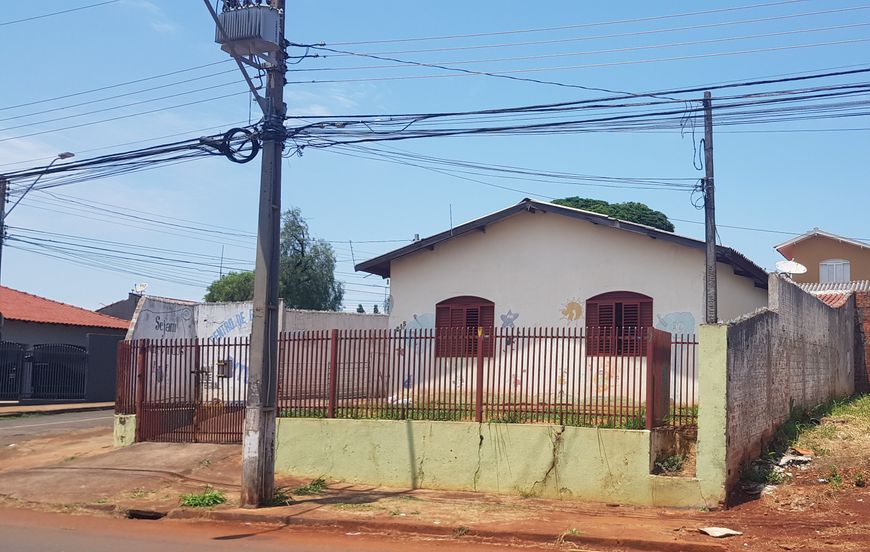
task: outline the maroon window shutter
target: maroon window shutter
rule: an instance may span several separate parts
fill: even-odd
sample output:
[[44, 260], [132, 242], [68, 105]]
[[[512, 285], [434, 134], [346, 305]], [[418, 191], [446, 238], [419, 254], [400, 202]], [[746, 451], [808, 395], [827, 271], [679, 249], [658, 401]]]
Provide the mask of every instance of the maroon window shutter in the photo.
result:
[[[465, 296], [451, 298], [436, 304], [436, 355], [443, 357], [451, 356], [456, 357], [477, 355], [477, 343], [478, 329], [483, 328], [484, 336], [491, 336], [494, 328], [494, 304], [490, 301], [479, 297]], [[491, 357], [493, 348], [492, 344], [488, 344], [485, 350]]]
[[494, 356], [494, 305], [482, 305], [480, 308], [480, 320], [479, 324], [484, 334], [484, 355], [488, 357]]
[[645, 301], [640, 303], [640, 326], [645, 329], [653, 326], [653, 306], [652, 301]]

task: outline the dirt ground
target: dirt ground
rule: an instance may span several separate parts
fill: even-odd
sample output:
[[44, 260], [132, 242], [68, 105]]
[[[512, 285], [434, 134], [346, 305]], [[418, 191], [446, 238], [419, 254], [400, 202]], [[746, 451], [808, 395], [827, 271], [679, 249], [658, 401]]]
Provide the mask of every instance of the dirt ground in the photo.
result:
[[[794, 446], [813, 451], [813, 460], [804, 468], [787, 466], [782, 483], [769, 487], [759, 496], [744, 495], [732, 509], [711, 512], [583, 503], [461, 492], [374, 488], [331, 481], [311, 495], [296, 491], [311, 482], [280, 476], [275, 483], [286, 490], [288, 504], [256, 511], [272, 519], [352, 523], [409, 532], [436, 530], [448, 535], [543, 533], [569, 550], [572, 538], [621, 536], [686, 546], [712, 544], [722, 550], [777, 550], [836, 551], [867, 550], [870, 542], [870, 486], [862, 485], [870, 472], [870, 396], [832, 410], [830, 414], [803, 430]], [[182, 494], [202, 492], [208, 485], [225, 494], [227, 501], [212, 511], [233, 513], [238, 506], [239, 446], [145, 443], [124, 449], [112, 450], [110, 431], [84, 430], [34, 438], [0, 450], [0, 503], [10, 506], [69, 511], [84, 507], [120, 512], [130, 508], [163, 511], [178, 510]], [[724, 526], [745, 534], [720, 540], [698, 534], [698, 527]]]

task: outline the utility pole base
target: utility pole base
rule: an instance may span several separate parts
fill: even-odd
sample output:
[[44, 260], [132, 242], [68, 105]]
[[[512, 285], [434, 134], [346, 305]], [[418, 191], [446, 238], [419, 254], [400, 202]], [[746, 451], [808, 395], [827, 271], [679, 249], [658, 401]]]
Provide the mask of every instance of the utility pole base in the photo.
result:
[[246, 408], [246, 412], [243, 437], [242, 472], [241, 508], [255, 508], [271, 505], [274, 495], [275, 414], [274, 410], [264, 409], [257, 406]]

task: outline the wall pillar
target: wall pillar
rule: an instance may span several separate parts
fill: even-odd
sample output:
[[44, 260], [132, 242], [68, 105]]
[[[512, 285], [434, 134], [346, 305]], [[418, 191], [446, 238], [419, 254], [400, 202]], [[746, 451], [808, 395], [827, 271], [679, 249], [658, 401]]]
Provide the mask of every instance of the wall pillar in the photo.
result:
[[700, 483], [701, 494], [710, 507], [725, 504], [728, 478], [726, 458], [727, 440], [727, 325], [700, 325], [699, 330], [698, 431], [696, 476]]

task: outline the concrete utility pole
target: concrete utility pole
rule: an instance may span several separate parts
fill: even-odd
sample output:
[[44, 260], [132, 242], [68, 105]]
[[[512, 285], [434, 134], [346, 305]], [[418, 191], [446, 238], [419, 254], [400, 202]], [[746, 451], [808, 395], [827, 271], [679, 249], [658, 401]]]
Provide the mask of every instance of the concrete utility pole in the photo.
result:
[[278, 298], [281, 201], [281, 156], [284, 144], [286, 106], [283, 100], [286, 67], [284, 49], [284, 0], [274, 0], [273, 5], [279, 12], [279, 50], [274, 54], [276, 61], [267, 68], [267, 85], [265, 97], [269, 110], [265, 113], [262, 131], [262, 158], [259, 203], [258, 234], [256, 252], [250, 363], [248, 367], [247, 402], [243, 439], [241, 506], [246, 507], [266, 506], [272, 501], [274, 492], [274, 479], [277, 384], [277, 348], [279, 313], [279, 302]]
[[[274, 479], [277, 382], [277, 343], [280, 319], [278, 294], [281, 209], [281, 157], [286, 135], [284, 124], [286, 108], [283, 98], [286, 68], [285, 39], [285, 0], [270, 0], [266, 5], [224, 1], [224, 11], [219, 17], [208, 0], [203, 1], [215, 21], [217, 28], [216, 39], [235, 60], [264, 115], [259, 136], [262, 142], [262, 161], [259, 194], [259, 207], [250, 356], [247, 377], [247, 399], [243, 434], [241, 507], [251, 508], [270, 505], [274, 494]], [[244, 66], [265, 70], [267, 78], [265, 96], [261, 98]]]
[[706, 244], [705, 255], [705, 323], [714, 324], [718, 322], [717, 288], [716, 253], [716, 236], [715, 213], [714, 183], [713, 143], [712, 104], [711, 93], [706, 91], [703, 99], [705, 126], [704, 148], [705, 162], [705, 175], [703, 188], [704, 194], [705, 224], [705, 240]]
[[[0, 269], [2, 269], [2, 258], [3, 246], [5, 239], [5, 212], [7, 197], [7, 190], [8, 180], [0, 175]], [[2, 326], [0, 326], [0, 330], [2, 330]]]

